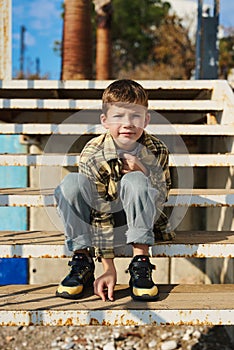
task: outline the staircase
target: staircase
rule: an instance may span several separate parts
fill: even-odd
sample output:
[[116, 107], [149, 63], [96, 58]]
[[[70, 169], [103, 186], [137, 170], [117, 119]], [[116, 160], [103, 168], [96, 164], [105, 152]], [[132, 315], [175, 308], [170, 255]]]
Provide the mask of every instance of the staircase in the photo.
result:
[[[127, 285], [120, 282], [116, 287], [115, 302], [103, 302], [93, 295], [86, 295], [84, 299], [77, 301], [55, 298], [56, 284], [50, 283], [0, 286], [0, 325], [100, 325], [187, 324], [234, 325], [234, 245], [233, 222], [234, 193], [233, 180], [234, 150], [233, 146], [234, 128], [234, 99], [232, 90], [226, 81], [141, 81], [149, 93], [149, 108], [151, 112], [151, 123], [146, 129], [160, 138], [168, 145], [170, 152], [170, 164], [173, 183], [166, 206], [177, 235], [174, 241], [160, 242], [150, 250], [153, 258], [168, 258], [170, 273], [172, 275], [172, 259], [178, 257], [205, 262], [206, 283], [189, 283], [189, 271], [182, 271], [184, 283], [159, 283], [160, 299], [156, 302], [135, 302], [130, 299]], [[22, 206], [28, 208], [28, 231], [0, 231], [0, 258], [17, 257], [21, 258], [66, 259], [71, 255], [64, 245], [64, 237], [60, 220], [56, 212], [53, 190], [68, 172], [77, 170], [80, 152], [87, 140], [103, 131], [99, 123], [102, 93], [110, 81], [14, 81], [0, 82], [0, 135], [19, 135], [21, 142], [27, 146], [28, 150], [27, 154], [0, 154], [0, 166], [28, 166], [29, 182], [27, 188], [5, 188], [0, 190], [0, 207]], [[131, 249], [121, 246], [117, 251], [119, 267], [131, 256]], [[48, 267], [45, 272], [50, 280], [50, 271]]]

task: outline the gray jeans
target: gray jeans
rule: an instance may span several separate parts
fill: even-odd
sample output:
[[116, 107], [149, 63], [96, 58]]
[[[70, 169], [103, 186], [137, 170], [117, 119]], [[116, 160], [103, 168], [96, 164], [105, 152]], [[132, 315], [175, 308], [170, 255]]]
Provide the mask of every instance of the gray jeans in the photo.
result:
[[[135, 243], [151, 245], [154, 244], [154, 240], [153, 227], [156, 214], [156, 208], [155, 204], [158, 196], [158, 191], [152, 187], [149, 179], [140, 171], [126, 173], [122, 178], [119, 184], [119, 197], [122, 210], [117, 210], [113, 213], [115, 220], [118, 224], [118, 228], [113, 230], [113, 236], [119, 231], [119, 226], [125, 227], [125, 241], [121, 245]], [[55, 190], [55, 197], [58, 207], [58, 211], [63, 221], [65, 232], [66, 242], [70, 251], [73, 251], [93, 246], [92, 227], [90, 219], [91, 217], [91, 212], [97, 194], [89, 180], [82, 173], [70, 173], [64, 178], [62, 182]], [[113, 249], [116, 241], [113, 237]], [[123, 220], [123, 213], [126, 220]]]

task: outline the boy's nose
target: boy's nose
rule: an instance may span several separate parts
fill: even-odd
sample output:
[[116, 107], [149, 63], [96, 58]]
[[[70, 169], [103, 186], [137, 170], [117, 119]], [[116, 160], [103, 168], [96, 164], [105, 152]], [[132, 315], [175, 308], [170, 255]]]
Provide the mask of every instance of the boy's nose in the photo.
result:
[[127, 116], [123, 118], [123, 125], [125, 126], [129, 126], [133, 125], [132, 120], [133, 119], [129, 116]]

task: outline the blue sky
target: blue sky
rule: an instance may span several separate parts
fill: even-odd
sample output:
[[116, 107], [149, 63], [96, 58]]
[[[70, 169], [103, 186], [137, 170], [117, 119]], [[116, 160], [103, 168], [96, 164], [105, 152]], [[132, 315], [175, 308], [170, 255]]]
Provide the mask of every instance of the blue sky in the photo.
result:
[[[40, 62], [40, 71], [41, 75], [48, 75], [49, 79], [60, 79], [60, 73], [61, 61], [59, 56], [54, 53], [53, 48], [55, 40], [61, 40], [62, 26], [61, 11], [62, 13], [62, 0], [12, 0], [12, 58], [13, 62], [12, 67], [13, 78], [19, 70], [20, 66], [20, 29], [23, 24], [26, 28], [25, 37], [25, 50], [24, 71], [27, 72], [35, 73], [36, 69], [36, 59], [39, 58]], [[234, 0], [220, 0], [220, 24], [226, 27], [234, 27]], [[209, 4], [213, 6], [215, 0], [204, 0], [204, 3]], [[197, 2], [197, 0], [186, 0], [189, 1]]]
[[40, 71], [42, 75], [49, 74], [50, 79], [60, 79], [60, 69], [61, 61], [58, 55], [53, 52], [54, 40], [61, 40], [62, 26], [61, 11], [62, 13], [62, 0], [12, 0], [12, 58], [13, 62], [12, 71], [13, 76], [19, 71], [20, 65], [20, 29], [23, 24], [26, 28], [25, 35], [25, 53], [24, 68], [25, 72], [29, 71], [34, 74], [36, 70], [36, 59], [39, 58], [40, 62]]

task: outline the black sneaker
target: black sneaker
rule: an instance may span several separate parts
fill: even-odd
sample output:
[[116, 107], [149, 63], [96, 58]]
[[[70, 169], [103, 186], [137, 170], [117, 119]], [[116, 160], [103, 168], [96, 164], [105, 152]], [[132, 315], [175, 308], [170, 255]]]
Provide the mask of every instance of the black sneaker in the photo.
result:
[[68, 265], [71, 266], [71, 271], [64, 279], [60, 284], [56, 292], [56, 296], [69, 299], [77, 299], [83, 296], [84, 291], [86, 287], [92, 287], [94, 280], [94, 264], [93, 259], [85, 254], [81, 253], [75, 253], [73, 256], [71, 261], [69, 261]]
[[154, 283], [152, 279], [152, 271], [156, 266], [151, 264], [148, 256], [144, 255], [136, 255], [132, 260], [129, 266], [128, 270], [131, 276], [129, 283], [130, 287], [131, 296], [134, 300], [149, 301], [153, 301], [158, 299], [158, 288]]

